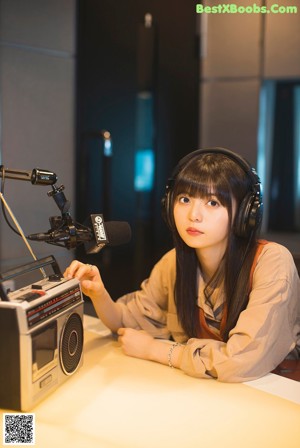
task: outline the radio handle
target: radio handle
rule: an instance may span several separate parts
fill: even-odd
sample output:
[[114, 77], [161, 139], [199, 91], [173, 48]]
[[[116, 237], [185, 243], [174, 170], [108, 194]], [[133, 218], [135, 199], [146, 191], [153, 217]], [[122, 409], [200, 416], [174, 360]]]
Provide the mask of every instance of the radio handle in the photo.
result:
[[17, 267], [10, 269], [3, 273], [0, 273], [0, 298], [4, 301], [9, 301], [2, 285], [3, 282], [7, 281], [19, 276], [47, 266], [51, 266], [53, 270], [54, 274], [62, 278], [62, 274], [57, 262], [54, 256], [50, 255], [41, 259], [33, 261]]

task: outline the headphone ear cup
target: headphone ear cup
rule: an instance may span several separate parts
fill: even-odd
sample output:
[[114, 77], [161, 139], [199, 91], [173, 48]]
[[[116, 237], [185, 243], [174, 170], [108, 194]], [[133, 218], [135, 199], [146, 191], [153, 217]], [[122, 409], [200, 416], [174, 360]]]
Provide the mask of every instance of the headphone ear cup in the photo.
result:
[[234, 232], [237, 236], [242, 237], [248, 236], [247, 235], [247, 231], [245, 230], [249, 227], [247, 225], [248, 217], [249, 201], [250, 203], [252, 197], [252, 193], [249, 193], [249, 194], [245, 196], [241, 203], [236, 215], [235, 222]]
[[248, 237], [251, 231], [258, 227], [261, 221], [262, 217], [262, 211], [261, 202], [257, 196], [257, 195], [252, 192], [245, 196], [240, 206], [235, 219], [235, 223], [234, 232], [237, 236], [242, 237]]

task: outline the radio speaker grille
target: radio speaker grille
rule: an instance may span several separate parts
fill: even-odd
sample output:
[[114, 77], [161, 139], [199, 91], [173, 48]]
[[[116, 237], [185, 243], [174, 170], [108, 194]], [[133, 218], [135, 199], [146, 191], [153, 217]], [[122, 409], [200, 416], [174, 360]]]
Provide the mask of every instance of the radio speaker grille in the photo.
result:
[[80, 362], [82, 354], [83, 348], [83, 326], [81, 316], [76, 313], [72, 313], [68, 318], [65, 324], [61, 334], [60, 347], [60, 356], [61, 366], [63, 370], [66, 375], [70, 375], [75, 372]]

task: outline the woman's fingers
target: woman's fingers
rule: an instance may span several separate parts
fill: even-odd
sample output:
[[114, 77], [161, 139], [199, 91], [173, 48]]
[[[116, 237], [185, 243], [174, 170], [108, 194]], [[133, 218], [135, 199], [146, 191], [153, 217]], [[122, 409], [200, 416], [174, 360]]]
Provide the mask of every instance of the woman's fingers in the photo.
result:
[[96, 274], [99, 274], [98, 268], [95, 266], [90, 264], [86, 264], [82, 263], [77, 260], [74, 260], [67, 268], [64, 273], [64, 277], [70, 279], [75, 277], [79, 280], [85, 279], [89, 279], [93, 278]]

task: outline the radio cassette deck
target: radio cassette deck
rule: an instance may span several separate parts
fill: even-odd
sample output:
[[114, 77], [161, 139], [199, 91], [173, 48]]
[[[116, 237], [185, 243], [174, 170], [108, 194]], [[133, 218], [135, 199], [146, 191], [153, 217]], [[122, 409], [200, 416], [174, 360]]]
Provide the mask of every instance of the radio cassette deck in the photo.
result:
[[[55, 259], [51, 256], [15, 269], [0, 275], [0, 291], [1, 295], [0, 306], [0, 407], [3, 408], [27, 411], [31, 409], [78, 370], [83, 365], [83, 298], [79, 282], [75, 279], [68, 280], [63, 279]], [[6, 291], [3, 286], [6, 280], [16, 277], [23, 270], [28, 272], [34, 269], [43, 268], [47, 265], [51, 265], [54, 270], [54, 274], [30, 285], [12, 292]]]

